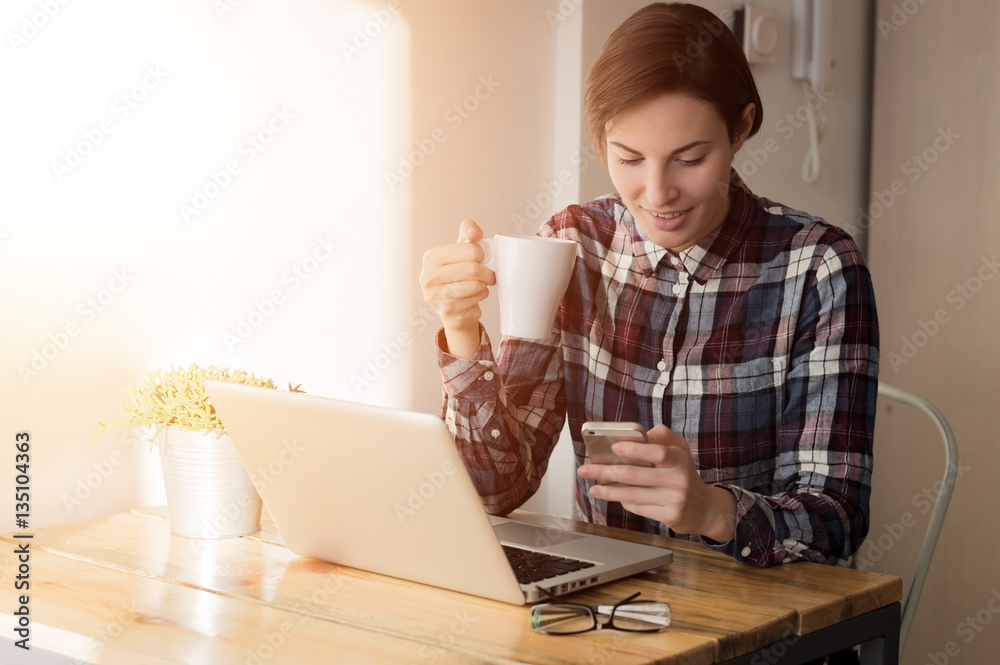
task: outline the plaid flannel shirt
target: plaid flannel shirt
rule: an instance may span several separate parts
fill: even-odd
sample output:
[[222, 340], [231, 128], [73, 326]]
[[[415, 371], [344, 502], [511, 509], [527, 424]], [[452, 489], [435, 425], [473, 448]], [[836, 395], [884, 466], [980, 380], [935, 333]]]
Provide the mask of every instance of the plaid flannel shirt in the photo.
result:
[[576, 478], [577, 517], [587, 521], [700, 541], [739, 560], [762, 566], [801, 559], [847, 566], [867, 534], [878, 365], [878, 328], [870, 274], [849, 234], [820, 220], [753, 195], [733, 170], [730, 188], [731, 210], [722, 228], [698, 244], [678, 254], [650, 242], [617, 195], [567, 208], [548, 221], [538, 233], [580, 242], [573, 277], [549, 341], [503, 338], [495, 361], [484, 329], [476, 356], [464, 361], [441, 351], [441, 334], [436, 347], [445, 387], [442, 411], [488, 512], [506, 515], [536, 492], [567, 417], [578, 466], [588, 460], [579, 432], [584, 421], [636, 421], [649, 428], [663, 423], [687, 439], [697, 471], [706, 483], [731, 490], [737, 501], [736, 528], [726, 543], [673, 532], [665, 525], [589, 495], [590, 480]]

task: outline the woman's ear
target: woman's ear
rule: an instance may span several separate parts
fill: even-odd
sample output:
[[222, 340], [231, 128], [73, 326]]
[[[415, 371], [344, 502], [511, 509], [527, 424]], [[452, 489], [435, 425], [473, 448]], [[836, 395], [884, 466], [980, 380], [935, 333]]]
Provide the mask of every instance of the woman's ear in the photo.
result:
[[756, 112], [756, 108], [754, 103], [749, 103], [744, 109], [741, 116], [732, 144], [734, 155], [740, 149], [750, 133], [754, 120]]

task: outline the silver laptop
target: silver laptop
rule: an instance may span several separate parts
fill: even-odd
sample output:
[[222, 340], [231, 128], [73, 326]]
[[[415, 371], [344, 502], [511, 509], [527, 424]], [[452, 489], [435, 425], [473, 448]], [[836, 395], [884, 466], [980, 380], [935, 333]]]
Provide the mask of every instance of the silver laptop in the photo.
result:
[[[673, 560], [671, 550], [527, 524], [510, 519], [487, 515], [444, 421], [434, 416], [303, 394], [206, 380], [205, 388], [287, 546], [296, 554], [514, 604], [531, 603], [667, 565]], [[522, 562], [522, 558], [554, 557], [542, 565]]]

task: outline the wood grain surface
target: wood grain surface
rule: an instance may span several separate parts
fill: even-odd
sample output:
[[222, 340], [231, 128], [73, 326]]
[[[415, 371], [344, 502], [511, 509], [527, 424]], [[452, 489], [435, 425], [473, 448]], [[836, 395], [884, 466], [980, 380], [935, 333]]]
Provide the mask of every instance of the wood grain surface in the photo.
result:
[[[808, 632], [900, 599], [899, 578], [799, 563], [761, 571], [692, 543], [525, 513], [517, 516], [542, 526], [569, 528], [671, 547], [676, 552], [673, 565], [571, 595], [578, 603], [610, 603], [640, 590], [643, 598], [669, 601], [674, 624], [656, 635], [603, 631], [561, 638], [532, 632], [527, 609], [303, 557], [288, 550], [265, 512], [260, 533], [240, 538], [201, 540], [171, 535], [164, 508], [149, 508], [36, 531], [32, 540], [32, 644], [87, 662], [217, 663], [349, 662], [354, 663], [578, 663], [582, 662], [707, 664], [744, 654], [790, 636]], [[17, 601], [11, 580], [17, 563], [4, 556], [0, 600], [8, 608]], [[11, 638], [11, 626], [4, 626], [0, 635]]]

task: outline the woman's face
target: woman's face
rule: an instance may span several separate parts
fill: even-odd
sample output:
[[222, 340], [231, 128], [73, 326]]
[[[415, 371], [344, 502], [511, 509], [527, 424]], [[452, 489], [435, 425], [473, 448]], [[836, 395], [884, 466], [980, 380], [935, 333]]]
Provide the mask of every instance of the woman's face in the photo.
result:
[[[728, 191], [731, 161], [745, 139], [751, 123], [744, 122], [745, 131], [732, 143], [723, 118], [708, 104], [685, 94], [666, 93], [640, 99], [609, 123], [606, 142], [610, 177], [628, 209], [650, 240], [662, 247], [677, 251], [689, 248], [719, 228], [727, 216], [729, 208]], [[752, 120], [752, 105], [747, 108]]]

